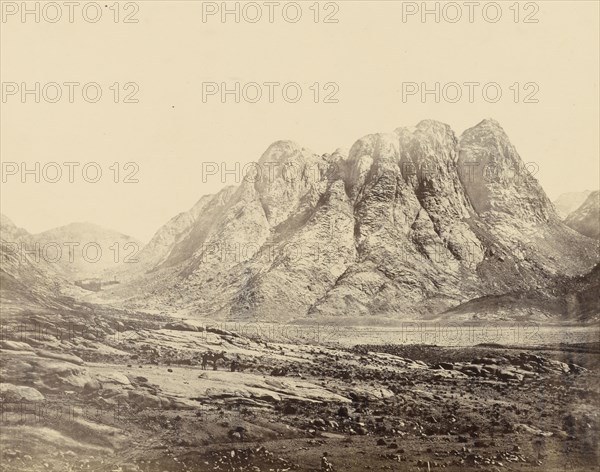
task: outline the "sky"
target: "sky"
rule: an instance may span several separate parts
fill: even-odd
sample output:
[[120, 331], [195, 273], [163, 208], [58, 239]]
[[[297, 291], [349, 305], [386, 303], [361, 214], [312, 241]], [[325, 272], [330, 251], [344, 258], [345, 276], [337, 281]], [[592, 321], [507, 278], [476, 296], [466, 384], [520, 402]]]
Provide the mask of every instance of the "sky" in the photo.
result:
[[[502, 17], [492, 24], [494, 10], [475, 11], [471, 24], [465, 4], [457, 1], [463, 17], [451, 24], [456, 12], [446, 8], [438, 23], [431, 14], [423, 21], [419, 13], [403, 17], [422, 2], [369, 1], [321, 2], [316, 23], [314, 2], [300, 2], [301, 19], [293, 24], [294, 7], [275, 12], [271, 24], [265, 2], [256, 2], [263, 15], [257, 23], [250, 23], [257, 11], [248, 6], [238, 23], [233, 16], [202, 15], [221, 3], [182, 1], [143, 1], [119, 5], [116, 24], [114, 2], [100, 2], [102, 17], [95, 23], [86, 20], [81, 11], [73, 12], [73, 24], [68, 21], [68, 8], [60, 1], [62, 17], [52, 24], [57, 12], [47, 9], [36, 24], [33, 13], [24, 19], [4, 3], [0, 32], [0, 76], [3, 93], [0, 112], [1, 212], [32, 234], [76, 221], [89, 221], [147, 241], [168, 219], [189, 208], [202, 196], [239, 182], [242, 175], [208, 176], [203, 171], [212, 163], [230, 169], [257, 161], [272, 142], [288, 138], [320, 154], [349, 147], [364, 135], [415, 125], [424, 118], [448, 123], [458, 135], [487, 117], [499, 121], [525, 162], [535, 162], [539, 168], [536, 176], [552, 200], [562, 193], [599, 188], [599, 1], [542, 1], [519, 5], [517, 23], [510, 2], [500, 2]], [[448, 87], [446, 99], [418, 95], [402, 96], [408, 82], [420, 84], [479, 82], [472, 103], [468, 100], [468, 88], [461, 84], [462, 99], [452, 102], [456, 89]], [[234, 95], [209, 95], [211, 84], [237, 84], [258, 83], [263, 96], [252, 104], [257, 88], [248, 85], [238, 104]], [[495, 104], [481, 95], [482, 85], [496, 82], [503, 94]], [[33, 89], [40, 82], [40, 103], [35, 103], [35, 92], [21, 97], [22, 85]], [[303, 97], [292, 103], [297, 86], [290, 85], [284, 98], [283, 84], [298, 83]], [[271, 82], [277, 83], [272, 102], [267, 98]], [[86, 18], [93, 19], [96, 11], [89, 9]], [[98, 87], [102, 98], [94, 102]], [[23, 168], [34, 172], [23, 176]]]

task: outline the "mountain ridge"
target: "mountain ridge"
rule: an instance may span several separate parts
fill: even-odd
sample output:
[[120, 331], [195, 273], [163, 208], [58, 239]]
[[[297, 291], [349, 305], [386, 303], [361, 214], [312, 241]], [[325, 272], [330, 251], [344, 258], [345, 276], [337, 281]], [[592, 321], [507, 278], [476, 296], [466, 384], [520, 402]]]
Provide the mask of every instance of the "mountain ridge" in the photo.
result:
[[[171, 311], [187, 316], [221, 319], [397, 319], [434, 318], [469, 305], [468, 300], [511, 300], [512, 294], [535, 294], [534, 298], [555, 297], [557, 280], [567, 281], [589, 271], [598, 260], [598, 243], [566, 226], [536, 179], [530, 172], [498, 121], [486, 119], [457, 136], [448, 124], [426, 119], [411, 127], [400, 127], [390, 133], [369, 134], [357, 140], [346, 152], [339, 149], [330, 154], [319, 155], [290, 140], [279, 140], [268, 147], [256, 163], [262, 171], [236, 186], [227, 186], [214, 194], [202, 196], [192, 208], [171, 218], [138, 253], [135, 263], [92, 267], [96, 273], [117, 274], [122, 282], [89, 297], [147, 311]], [[132, 243], [133, 239], [89, 223], [75, 223], [35, 235], [24, 233], [2, 214], [3, 233], [33, 241], [97, 238], [108, 232], [120, 243]], [[35, 279], [32, 267], [12, 267], [12, 276]], [[556, 306], [543, 302], [550, 316], [561, 316]], [[73, 279], [74, 273], [52, 267], [60, 277]]]
[[[163, 306], [196, 316], [259, 318], [383, 315], [393, 317], [421, 316], [442, 312], [468, 299], [525, 288], [542, 287], [558, 274], [575, 275], [589, 270], [598, 258], [595, 244], [564, 225], [539, 183], [527, 170], [525, 164], [498, 122], [487, 118], [457, 137], [448, 125], [432, 120], [423, 120], [414, 127], [397, 128], [394, 132], [368, 135], [356, 141], [347, 155], [339, 151], [320, 156], [291, 141], [275, 141], [260, 158], [258, 164], [277, 163], [268, 179], [250, 179], [205, 198], [210, 210], [189, 216], [160, 263], [149, 269], [153, 277], [140, 275], [131, 288], [151, 295], [128, 300], [135, 306]], [[293, 180], [284, 174], [285, 165], [297, 170]], [[296, 256], [285, 250], [296, 248]]]

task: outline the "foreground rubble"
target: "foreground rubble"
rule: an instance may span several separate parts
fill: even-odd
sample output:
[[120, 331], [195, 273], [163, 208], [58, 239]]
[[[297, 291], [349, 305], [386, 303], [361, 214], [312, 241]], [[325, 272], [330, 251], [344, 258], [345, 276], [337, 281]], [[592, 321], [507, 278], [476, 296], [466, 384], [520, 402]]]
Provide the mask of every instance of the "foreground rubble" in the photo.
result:
[[[284, 344], [152, 317], [115, 325], [99, 323], [92, 332], [74, 332], [67, 336], [52, 335], [55, 321], [37, 314], [35, 320], [48, 328], [43, 333], [15, 328], [3, 333], [1, 345], [0, 397], [2, 401], [2, 471], [188, 471], [319, 471], [324, 452], [338, 471], [379, 470], [590, 470], [598, 466], [598, 345], [541, 347], [534, 349], [512, 348], [494, 345], [457, 348], [415, 345], [363, 345], [348, 349], [334, 345]], [[202, 368], [202, 353], [223, 353], [215, 371], [211, 363]]]

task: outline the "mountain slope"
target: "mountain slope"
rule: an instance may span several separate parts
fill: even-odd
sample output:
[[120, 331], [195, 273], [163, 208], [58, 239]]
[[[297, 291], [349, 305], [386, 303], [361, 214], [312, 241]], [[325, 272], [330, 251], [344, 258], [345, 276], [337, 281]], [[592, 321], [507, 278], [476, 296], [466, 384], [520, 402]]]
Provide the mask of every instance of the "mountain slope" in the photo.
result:
[[56, 273], [55, 268], [36, 253], [34, 240], [28, 232], [14, 225], [12, 221], [4, 215], [0, 215], [0, 298], [2, 302], [2, 315], [24, 310], [43, 307], [48, 308], [59, 308], [64, 307], [60, 289], [69, 283]]
[[[451, 309], [442, 314], [440, 318], [449, 321], [456, 321], [477, 319], [501, 321], [515, 320], [527, 322], [564, 321], [583, 323], [600, 321], [600, 300], [598, 296], [600, 289], [600, 264], [597, 264], [589, 273], [570, 277], [560, 276], [542, 290], [538, 289], [512, 292], [499, 295], [488, 295], [474, 299]], [[522, 325], [531, 328], [535, 325]]]
[[[218, 195], [211, 195], [203, 196], [189, 211], [181, 213], [174, 217], [166, 224], [159, 229], [148, 244], [144, 246], [139, 256], [141, 264], [134, 268], [145, 270], [154, 270], [163, 265], [172, 265], [176, 263], [177, 259], [177, 253], [186, 253], [184, 248], [179, 249], [182, 242], [186, 240], [194, 228], [198, 226], [198, 220], [201, 216], [205, 219], [211, 208], [212, 208], [227, 200], [233, 187], [228, 187], [221, 191]], [[198, 236], [190, 238], [195, 240]]]
[[[564, 226], [537, 180], [524, 170], [523, 161], [498, 123], [487, 119], [457, 137], [447, 125], [427, 119], [413, 128], [400, 128], [393, 133], [370, 135], [358, 140], [347, 155], [341, 152], [319, 156], [287, 140], [274, 143], [263, 155], [258, 164], [276, 169], [255, 182], [244, 181], [239, 187], [225, 189], [218, 196], [206, 197], [196, 217], [183, 217], [181, 227], [173, 220], [152, 239], [165, 242], [158, 258], [145, 260], [152, 270], [128, 287], [142, 293], [129, 302], [143, 307], [167, 307], [199, 316], [285, 319], [299, 317], [385, 317], [390, 318], [432, 317], [469, 299], [519, 290], [544, 289], [559, 275], [572, 276], [589, 270], [598, 258], [595, 242]], [[292, 179], [284, 169], [296, 169]]]
[[582, 234], [595, 239], [600, 239], [600, 191], [595, 191], [590, 194], [580, 207], [571, 213], [565, 220], [566, 225]]

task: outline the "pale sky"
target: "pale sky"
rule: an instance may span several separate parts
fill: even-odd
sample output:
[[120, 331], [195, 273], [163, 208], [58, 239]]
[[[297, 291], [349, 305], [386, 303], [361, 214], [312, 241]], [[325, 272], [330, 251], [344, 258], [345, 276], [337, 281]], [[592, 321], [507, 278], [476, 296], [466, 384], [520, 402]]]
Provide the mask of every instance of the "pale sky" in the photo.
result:
[[[473, 22], [420, 22], [417, 15], [402, 22], [402, 2], [355, 1], [339, 2], [338, 24], [314, 23], [309, 2], [303, 2], [303, 19], [292, 25], [276, 13], [274, 23], [220, 22], [216, 15], [202, 22], [202, 2], [142, 1], [136, 14], [137, 24], [114, 23], [106, 7], [99, 23], [87, 23], [76, 11], [75, 22], [20, 21], [18, 15], [5, 17], [0, 26], [0, 79], [5, 83], [98, 82], [104, 91], [100, 103], [86, 103], [77, 89], [74, 103], [68, 103], [66, 85], [59, 103], [33, 103], [32, 97], [22, 104], [19, 95], [7, 96], [1, 112], [1, 159], [4, 164], [25, 162], [32, 169], [35, 162], [77, 162], [74, 184], [68, 181], [68, 168], [63, 166], [63, 177], [58, 183], [22, 181], [19, 176], [6, 175], [1, 191], [1, 212], [32, 233], [77, 221], [90, 221], [147, 241], [171, 217], [190, 208], [203, 194], [213, 193], [236, 179], [202, 178], [202, 162], [255, 162], [272, 142], [288, 138], [320, 154], [351, 146], [356, 140], [369, 133], [386, 132], [430, 118], [450, 124], [457, 134], [491, 116], [500, 122], [525, 162], [536, 162], [540, 168], [537, 177], [552, 200], [562, 193], [599, 188], [599, 1], [539, 1], [538, 23], [515, 23], [509, 6], [515, 2], [502, 2], [503, 16], [496, 24], [485, 21], [478, 11]], [[300, 103], [287, 103], [276, 90], [275, 104], [265, 99], [256, 103], [222, 103], [214, 96], [202, 101], [202, 82], [298, 82], [304, 92]], [[504, 95], [498, 103], [487, 103], [478, 92], [472, 104], [466, 97], [457, 103], [423, 103], [415, 97], [402, 101], [402, 82], [472, 82], [500, 84]], [[139, 103], [113, 103], [112, 83], [137, 82]], [[338, 103], [313, 103], [311, 84], [336, 82]], [[539, 103], [522, 103], [526, 90], [515, 104], [510, 86], [515, 83], [537, 83]], [[109, 166], [118, 161], [121, 181], [133, 168], [122, 169], [128, 161], [138, 164], [137, 183], [115, 183]], [[80, 167], [95, 161], [104, 172], [98, 184], [83, 181]]]

